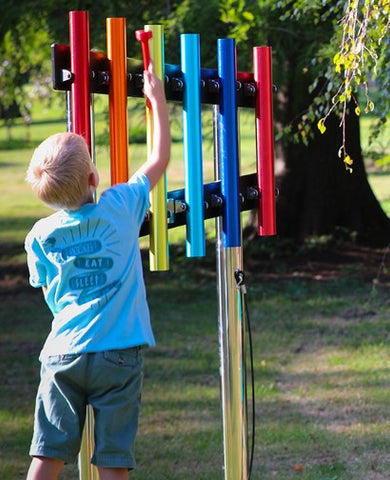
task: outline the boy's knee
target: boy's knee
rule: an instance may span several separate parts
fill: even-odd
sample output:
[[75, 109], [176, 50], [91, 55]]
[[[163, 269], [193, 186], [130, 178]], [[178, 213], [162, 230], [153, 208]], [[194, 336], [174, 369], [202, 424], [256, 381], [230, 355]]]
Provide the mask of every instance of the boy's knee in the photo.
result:
[[56, 480], [58, 476], [64, 465], [63, 461], [58, 459], [46, 457], [38, 456], [34, 456], [31, 463], [26, 480]]
[[129, 478], [129, 470], [126, 468], [98, 467], [99, 474], [100, 478], [100, 480], [128, 480]]

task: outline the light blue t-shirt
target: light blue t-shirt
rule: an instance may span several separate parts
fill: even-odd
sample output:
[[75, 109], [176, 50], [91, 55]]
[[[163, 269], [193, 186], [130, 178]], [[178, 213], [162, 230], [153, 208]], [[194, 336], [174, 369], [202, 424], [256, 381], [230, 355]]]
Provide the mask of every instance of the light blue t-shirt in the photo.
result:
[[140, 228], [149, 205], [149, 181], [144, 174], [133, 175], [128, 183], [118, 184], [103, 192], [97, 204], [87, 203], [77, 210], [61, 210], [46, 218], [39, 220], [26, 237], [25, 245], [30, 276], [30, 284], [34, 287], [47, 286], [45, 299], [53, 315], [52, 327], [41, 353], [40, 359], [49, 355], [101, 351], [143, 345], [155, 346], [155, 342], [151, 327], [138, 240]]

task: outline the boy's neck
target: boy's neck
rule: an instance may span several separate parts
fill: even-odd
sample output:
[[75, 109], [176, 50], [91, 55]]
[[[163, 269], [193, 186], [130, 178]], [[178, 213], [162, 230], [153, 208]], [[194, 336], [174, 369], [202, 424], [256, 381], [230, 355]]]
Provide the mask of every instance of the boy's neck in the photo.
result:
[[80, 204], [77, 208], [73, 209], [69, 209], [70, 211], [74, 211], [79, 209], [88, 204], [94, 204], [95, 202], [95, 189], [90, 189], [90, 191], [88, 193], [80, 203]]
[[91, 203], [95, 203], [96, 196], [96, 192], [95, 188], [90, 187], [88, 193], [83, 201], [81, 202], [80, 207], [80, 209], [83, 205]]

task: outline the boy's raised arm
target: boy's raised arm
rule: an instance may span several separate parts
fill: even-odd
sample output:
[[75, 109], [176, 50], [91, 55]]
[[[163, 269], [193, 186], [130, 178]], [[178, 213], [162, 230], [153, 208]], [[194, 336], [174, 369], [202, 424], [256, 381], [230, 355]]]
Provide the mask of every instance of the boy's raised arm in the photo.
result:
[[171, 141], [168, 108], [163, 85], [160, 79], [155, 74], [153, 62], [150, 62], [149, 70], [144, 72], [144, 94], [150, 101], [153, 114], [153, 146], [151, 154], [147, 161], [140, 169], [148, 178], [151, 190], [155, 186], [159, 179], [166, 169], [168, 165], [170, 157]]

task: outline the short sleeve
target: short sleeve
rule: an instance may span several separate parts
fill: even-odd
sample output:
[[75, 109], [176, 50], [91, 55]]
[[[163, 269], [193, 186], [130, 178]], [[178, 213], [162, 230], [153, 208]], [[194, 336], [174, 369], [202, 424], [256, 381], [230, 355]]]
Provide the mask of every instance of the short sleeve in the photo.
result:
[[43, 259], [44, 255], [38, 241], [33, 236], [30, 232], [26, 238], [25, 243], [25, 248], [27, 255], [27, 262], [29, 273], [29, 281], [30, 285], [36, 288], [46, 286], [46, 270]]
[[144, 220], [145, 213], [149, 209], [150, 205], [149, 193], [150, 191], [150, 184], [147, 176], [140, 172], [136, 172], [130, 179], [128, 183], [129, 187], [135, 195], [139, 196], [139, 200], [138, 205], [139, 209], [137, 217], [138, 217], [138, 223], [141, 225]]
[[145, 215], [150, 205], [149, 198], [149, 181], [143, 173], [139, 172], [132, 176], [127, 183], [120, 183], [112, 186], [103, 192], [99, 200], [100, 214], [109, 218], [113, 219], [120, 215], [120, 221], [126, 217], [133, 225], [140, 228], [145, 218]]

